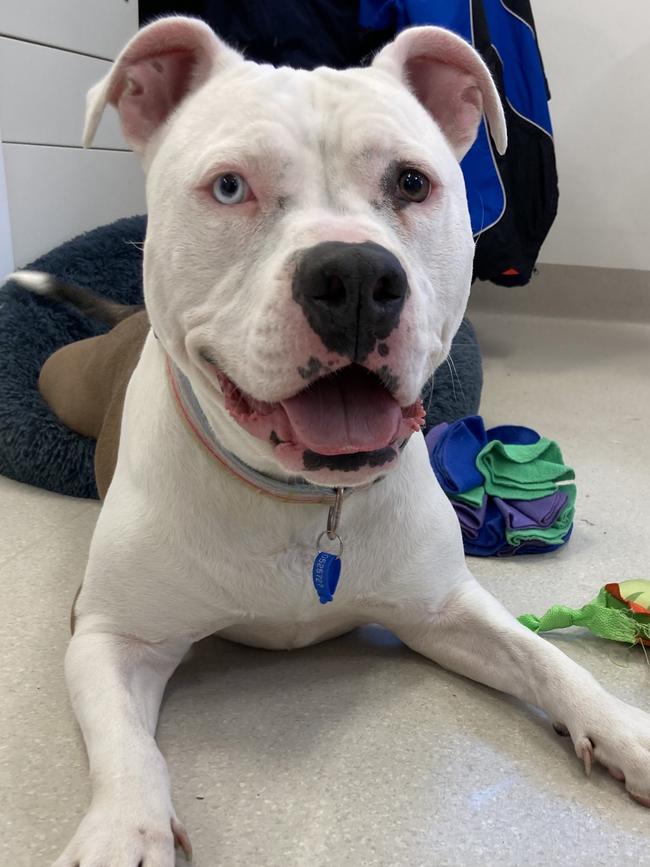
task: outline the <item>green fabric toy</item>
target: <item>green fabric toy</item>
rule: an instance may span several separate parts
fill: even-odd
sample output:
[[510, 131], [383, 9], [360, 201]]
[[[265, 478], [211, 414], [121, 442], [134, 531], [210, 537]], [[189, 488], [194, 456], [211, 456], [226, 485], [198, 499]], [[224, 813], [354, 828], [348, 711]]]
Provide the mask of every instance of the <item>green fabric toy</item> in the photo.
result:
[[486, 479], [485, 490], [489, 495], [507, 499], [531, 500], [553, 494], [557, 488], [556, 483], [561, 481], [574, 480], [575, 476], [573, 470], [564, 464], [558, 444], [542, 436], [537, 442], [528, 445], [504, 443], [497, 439], [489, 441], [476, 457], [476, 466]]
[[585, 627], [596, 635], [608, 639], [633, 644], [642, 643], [650, 646], [650, 580], [629, 580], [619, 583], [611, 583], [604, 586], [594, 600], [579, 609], [574, 609], [558, 605], [552, 607], [540, 618], [530, 614], [524, 614], [518, 618], [519, 622], [536, 633], [573, 626]]
[[481, 506], [486, 492], [484, 485], [480, 485], [468, 491], [456, 493], [453, 495], [452, 499], [473, 507], [479, 509]]

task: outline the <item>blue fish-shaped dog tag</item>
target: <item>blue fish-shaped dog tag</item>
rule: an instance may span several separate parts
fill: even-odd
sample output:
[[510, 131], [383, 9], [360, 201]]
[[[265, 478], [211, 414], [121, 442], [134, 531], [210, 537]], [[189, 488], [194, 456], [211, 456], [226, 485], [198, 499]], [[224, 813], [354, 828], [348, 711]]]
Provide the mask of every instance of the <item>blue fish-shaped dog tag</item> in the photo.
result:
[[314, 560], [312, 573], [313, 583], [319, 598], [320, 604], [325, 604], [332, 601], [338, 584], [341, 570], [341, 561], [339, 557], [330, 553], [319, 551]]

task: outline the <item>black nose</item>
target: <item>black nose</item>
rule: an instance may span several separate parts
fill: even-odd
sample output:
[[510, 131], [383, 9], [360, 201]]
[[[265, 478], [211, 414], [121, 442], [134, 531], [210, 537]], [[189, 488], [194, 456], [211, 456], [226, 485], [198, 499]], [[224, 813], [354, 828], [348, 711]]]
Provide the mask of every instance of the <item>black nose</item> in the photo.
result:
[[328, 349], [356, 361], [362, 362], [374, 348], [377, 342], [386, 339], [398, 324], [408, 289], [406, 274], [396, 257], [386, 249], [372, 242], [354, 243], [332, 241], [320, 243], [304, 252], [296, 269], [293, 282], [293, 297], [302, 307], [309, 323]]

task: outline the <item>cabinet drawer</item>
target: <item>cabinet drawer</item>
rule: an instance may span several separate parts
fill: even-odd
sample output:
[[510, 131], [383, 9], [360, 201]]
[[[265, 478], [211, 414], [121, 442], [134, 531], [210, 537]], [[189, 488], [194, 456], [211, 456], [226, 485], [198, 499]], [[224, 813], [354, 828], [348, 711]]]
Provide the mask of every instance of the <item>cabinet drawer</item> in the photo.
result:
[[0, 34], [29, 40], [109, 59], [113, 59], [138, 27], [138, 0], [0, 0]]
[[[54, 144], [79, 146], [81, 142], [85, 110], [85, 103], [87, 90], [105, 75], [110, 67], [110, 62], [30, 43], [0, 37], [0, 129], [5, 142]], [[108, 106], [95, 140], [95, 146], [124, 149], [128, 147], [122, 136], [116, 111]]]
[[91, 150], [4, 143], [2, 147], [6, 174], [8, 207], [15, 263], [15, 267], [21, 267], [52, 247], [82, 232], [121, 217], [146, 212], [144, 175], [135, 155], [128, 152]]

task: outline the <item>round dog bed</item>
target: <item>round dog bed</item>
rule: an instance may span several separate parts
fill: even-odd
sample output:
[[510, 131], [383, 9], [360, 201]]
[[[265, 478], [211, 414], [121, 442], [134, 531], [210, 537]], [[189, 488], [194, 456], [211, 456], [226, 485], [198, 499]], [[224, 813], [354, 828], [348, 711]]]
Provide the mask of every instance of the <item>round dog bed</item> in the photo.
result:
[[[71, 306], [42, 299], [10, 282], [0, 289], [0, 473], [16, 480], [68, 495], [97, 498], [93, 467], [95, 442], [70, 431], [57, 420], [39, 394], [37, 384], [39, 370], [48, 356], [65, 344], [102, 333], [106, 327], [87, 317]], [[142, 259], [141, 246], [146, 231], [146, 217], [139, 216], [120, 220], [79, 236], [42, 256], [28, 266], [93, 289], [121, 303], [142, 303]], [[427, 412], [427, 429], [443, 421], [451, 422], [478, 411], [482, 381], [480, 353], [471, 324], [465, 319], [454, 341], [450, 364], [444, 364], [435, 374], [435, 388], [430, 381], [422, 393]]]

